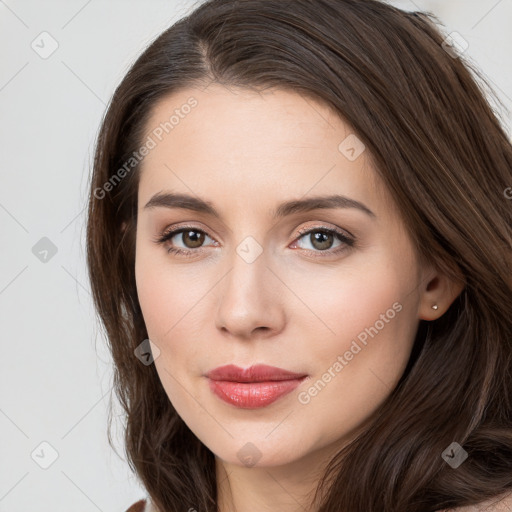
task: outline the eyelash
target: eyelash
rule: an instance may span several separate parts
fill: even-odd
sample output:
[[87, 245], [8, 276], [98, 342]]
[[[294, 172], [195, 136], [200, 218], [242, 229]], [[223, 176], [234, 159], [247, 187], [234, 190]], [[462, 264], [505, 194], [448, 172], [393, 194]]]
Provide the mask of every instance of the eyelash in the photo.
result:
[[[321, 232], [334, 235], [339, 240], [346, 245], [342, 246], [334, 250], [316, 251], [305, 249], [307, 252], [320, 253], [313, 257], [325, 257], [335, 255], [345, 251], [355, 246], [355, 238], [350, 238], [342, 232], [338, 230], [321, 226], [312, 228], [304, 228], [299, 230], [298, 235], [293, 241], [301, 239], [306, 235], [316, 232]], [[188, 230], [203, 234], [213, 239], [208, 233], [193, 226], [184, 226], [177, 229], [165, 231], [155, 239], [153, 241], [158, 244], [162, 245], [175, 236]], [[170, 246], [167, 250], [168, 253], [186, 257], [192, 257], [203, 248], [193, 249], [183, 249]]]

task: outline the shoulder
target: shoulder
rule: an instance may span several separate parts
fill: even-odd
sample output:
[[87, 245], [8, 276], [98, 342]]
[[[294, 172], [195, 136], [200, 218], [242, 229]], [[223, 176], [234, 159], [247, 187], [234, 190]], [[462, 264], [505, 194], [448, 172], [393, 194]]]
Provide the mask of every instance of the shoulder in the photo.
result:
[[485, 501], [475, 505], [460, 507], [453, 509], [445, 509], [438, 512], [512, 512], [512, 492], [508, 492], [499, 496]]

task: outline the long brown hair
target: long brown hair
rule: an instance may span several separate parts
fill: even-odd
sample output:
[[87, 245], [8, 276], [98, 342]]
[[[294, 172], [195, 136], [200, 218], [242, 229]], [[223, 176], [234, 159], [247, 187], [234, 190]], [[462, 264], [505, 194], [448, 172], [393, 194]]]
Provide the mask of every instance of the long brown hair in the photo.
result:
[[[104, 326], [115, 366], [114, 381], [116, 393], [127, 415], [125, 442], [129, 463], [143, 483], [156, 507], [165, 512], [180, 510], [217, 511], [217, 494], [214, 455], [196, 438], [176, 412], [163, 389], [154, 365], [143, 365], [133, 352], [148, 337], [137, 297], [134, 264], [139, 162], [132, 157], [142, 145], [147, 121], [155, 102], [180, 89], [215, 82], [230, 86], [285, 89], [313, 97], [336, 110], [365, 144], [376, 168], [393, 197], [419, 254], [456, 281], [462, 275], [466, 286], [445, 314], [433, 322], [420, 321], [410, 360], [400, 382], [370, 419], [364, 432], [334, 457], [321, 483], [321, 512], [431, 512], [444, 508], [473, 504], [512, 489], [512, 200], [512, 146], [489, 100], [493, 88], [463, 54], [449, 50], [436, 18], [430, 13], [406, 12], [376, 0], [208, 0], [159, 36], [138, 58], [115, 91], [99, 130], [91, 182], [87, 232], [87, 261], [95, 305]], [[468, 459], [455, 470], [443, 460], [442, 452], [455, 441], [468, 453]]]

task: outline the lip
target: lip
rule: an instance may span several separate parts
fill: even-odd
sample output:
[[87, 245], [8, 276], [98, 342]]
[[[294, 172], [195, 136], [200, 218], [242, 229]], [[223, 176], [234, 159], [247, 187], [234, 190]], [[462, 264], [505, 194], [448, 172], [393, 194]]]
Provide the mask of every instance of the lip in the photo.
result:
[[231, 364], [215, 368], [208, 372], [206, 376], [213, 380], [221, 381], [244, 382], [255, 382], [278, 381], [297, 379], [307, 376], [307, 374], [302, 374], [289, 371], [277, 367], [260, 364], [244, 369]]
[[253, 409], [267, 406], [291, 392], [306, 379], [308, 375], [288, 371], [281, 368], [265, 365], [257, 365], [244, 369], [234, 365], [226, 365], [214, 369], [206, 374], [211, 391], [220, 399], [239, 408]]

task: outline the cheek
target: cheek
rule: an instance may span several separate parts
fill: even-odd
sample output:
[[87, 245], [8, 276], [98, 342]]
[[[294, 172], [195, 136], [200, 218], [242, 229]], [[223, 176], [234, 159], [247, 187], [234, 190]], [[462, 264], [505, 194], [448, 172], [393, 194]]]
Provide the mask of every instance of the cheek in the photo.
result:
[[201, 335], [197, 326], [205, 325], [200, 320], [201, 304], [197, 298], [202, 296], [201, 291], [195, 288], [194, 281], [183, 277], [183, 272], [168, 265], [162, 264], [162, 259], [145, 253], [142, 248], [136, 261], [136, 273], [137, 293], [149, 339], [159, 348], [160, 352], [154, 362], [157, 372], [169, 398], [174, 407], [182, 412], [193, 408], [188, 394], [183, 392], [183, 384], [187, 379], [184, 372], [199, 376], [203, 370], [199, 365], [201, 357]]
[[405, 279], [401, 281], [400, 273], [387, 272], [386, 274], [366, 272], [341, 279], [335, 283], [338, 292], [320, 295], [310, 291], [309, 296], [311, 307], [320, 312], [321, 319], [334, 333], [321, 326], [322, 335], [314, 337], [315, 326], [319, 330], [320, 322], [309, 324], [309, 336], [304, 329], [304, 336], [309, 342], [296, 351], [310, 363], [312, 378], [309, 387], [305, 388], [299, 397], [300, 404], [305, 404], [304, 411], [313, 417], [323, 415], [326, 424], [330, 425], [326, 431], [317, 432], [322, 439], [334, 440], [358, 427], [390, 394], [402, 375], [410, 355], [415, 329], [414, 303]]
[[[171, 352], [175, 355], [188, 351], [198, 350], [201, 338], [201, 325], [204, 329], [204, 308], [207, 301], [207, 295], [211, 287], [205, 279], [200, 277], [200, 273], [193, 270], [193, 265], [173, 265], [166, 261], [165, 250], [157, 251], [142, 247], [137, 249], [136, 254], [135, 273], [138, 297], [149, 338], [161, 348], [162, 354], [166, 355]], [[186, 344], [177, 340], [188, 340]]]
[[138, 300], [142, 311], [145, 324], [147, 328], [150, 339], [153, 339], [155, 332], [155, 322], [157, 318], [164, 319], [162, 313], [165, 309], [162, 299], [162, 292], [164, 289], [161, 282], [157, 278], [157, 267], [154, 263], [154, 258], [149, 251], [145, 250], [137, 239], [136, 249], [135, 266], [135, 276]]
[[[202, 366], [204, 359], [205, 322], [204, 324], [206, 294], [210, 288], [200, 280], [182, 266], [166, 264], [165, 257], [155, 256], [155, 251], [149, 252], [142, 248], [137, 253], [135, 270], [138, 296], [149, 339], [159, 347], [161, 353], [154, 361], [155, 367], [167, 396], [181, 418], [198, 434], [194, 427], [199, 420], [199, 424], [208, 424], [208, 418], [200, 418], [204, 411], [192, 396], [190, 391], [206, 368]], [[204, 432], [200, 438], [208, 438], [208, 434]]]
[[383, 272], [381, 265], [371, 268], [357, 268], [347, 271], [317, 274], [313, 282], [309, 276], [306, 280], [303, 275], [292, 277], [296, 284], [294, 288], [296, 295], [302, 299], [301, 309], [295, 309], [301, 318], [311, 318], [311, 327], [317, 326], [319, 336], [329, 339], [345, 339], [353, 337], [380, 319], [380, 315], [391, 309], [388, 316], [394, 316], [393, 304], [402, 300], [406, 292], [406, 287], [403, 282], [403, 277], [391, 270]]
[[358, 394], [365, 379], [380, 379], [385, 383], [392, 383], [399, 378], [409, 358], [417, 322], [415, 315], [415, 294], [411, 292], [411, 285], [414, 281], [414, 267], [404, 262], [394, 267], [381, 264], [355, 268], [340, 275], [333, 274], [324, 279], [315, 279], [315, 286], [304, 284], [297, 293], [317, 316], [308, 313], [306, 326], [303, 320], [298, 320], [310, 333], [303, 339], [312, 341], [316, 330], [317, 343], [301, 346], [302, 353], [310, 353], [309, 360], [319, 362], [314, 365], [315, 373], [320, 375], [329, 370], [337, 361], [341, 366], [336, 365], [339, 385], [359, 388]]

